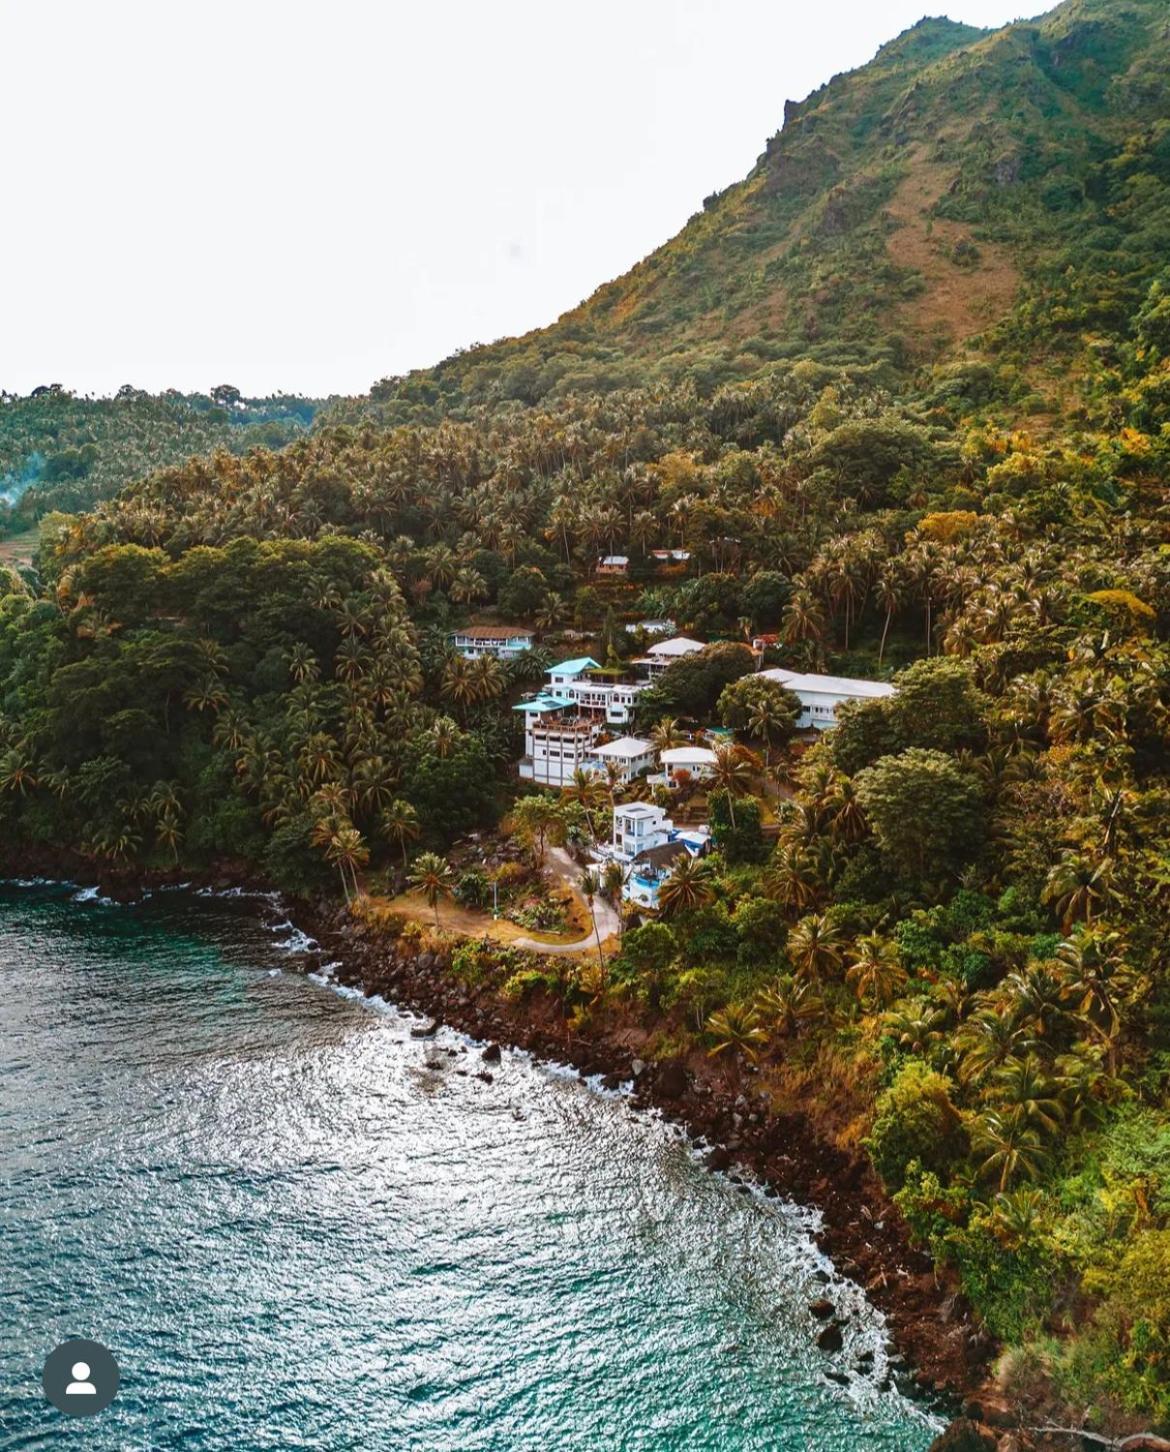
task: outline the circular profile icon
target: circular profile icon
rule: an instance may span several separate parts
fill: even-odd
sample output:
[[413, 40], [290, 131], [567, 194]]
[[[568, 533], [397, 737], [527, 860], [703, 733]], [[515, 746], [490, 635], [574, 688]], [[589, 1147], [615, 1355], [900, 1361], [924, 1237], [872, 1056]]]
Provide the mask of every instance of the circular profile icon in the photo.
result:
[[98, 1342], [78, 1338], [64, 1341], [52, 1351], [45, 1362], [42, 1377], [43, 1390], [48, 1401], [66, 1415], [76, 1417], [93, 1416], [108, 1407], [117, 1393], [120, 1376], [118, 1364], [109, 1350]]

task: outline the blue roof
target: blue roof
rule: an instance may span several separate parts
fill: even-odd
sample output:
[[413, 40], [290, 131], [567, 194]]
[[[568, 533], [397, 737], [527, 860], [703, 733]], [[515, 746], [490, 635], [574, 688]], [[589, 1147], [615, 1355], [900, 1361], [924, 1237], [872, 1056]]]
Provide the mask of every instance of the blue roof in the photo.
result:
[[513, 707], [513, 710], [528, 713], [537, 713], [568, 708], [575, 703], [550, 693], [542, 691], [530, 700], [523, 701]]
[[601, 664], [591, 657], [585, 657], [567, 660], [551, 667], [548, 674], [578, 675], [590, 669], [599, 669]]

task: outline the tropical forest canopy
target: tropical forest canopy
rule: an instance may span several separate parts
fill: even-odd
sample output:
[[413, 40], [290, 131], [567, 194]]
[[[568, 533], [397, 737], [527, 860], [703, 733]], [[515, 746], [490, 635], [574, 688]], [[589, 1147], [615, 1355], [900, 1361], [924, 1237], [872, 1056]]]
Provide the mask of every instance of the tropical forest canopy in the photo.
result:
[[[586, 782], [554, 800], [515, 797], [513, 704], [576, 631], [610, 667], [640, 648], [624, 624], [663, 615], [715, 647], [669, 668], [644, 701], [637, 728], [669, 743], [683, 717], [731, 728], [710, 807], [718, 851], [675, 875], [660, 920], [632, 928], [600, 997], [656, 1026], [664, 1054], [698, 1044], [758, 1066], [773, 1095], [809, 1111], [843, 1144], [861, 1141], [918, 1238], [952, 1268], [990, 1332], [1015, 1348], [1015, 1388], [1092, 1409], [1101, 1422], [1170, 1421], [1170, 772], [1170, 19], [1161, 0], [1070, 0], [1046, 17], [992, 34], [927, 20], [795, 107], [747, 180], [711, 199], [677, 238], [545, 331], [481, 348], [319, 409], [282, 399], [233, 412], [210, 399], [4, 400], [3, 470], [96, 448], [89, 473], [38, 483], [34, 509], [45, 514], [36, 571], [6, 571], [0, 606], [0, 826], [9, 845], [141, 865], [243, 863], [302, 893], [356, 880], [392, 886], [413, 852], [444, 891], [443, 855], [460, 834], [512, 821], [586, 842], [605, 806]], [[745, 636], [774, 633], [776, 663], [896, 681], [898, 695], [845, 708], [839, 728], [799, 757], [790, 751], [791, 703], [753, 681]], [[473, 618], [535, 627], [539, 647], [510, 665], [455, 656], [447, 632]], [[581, 1014], [600, 999], [560, 973], [547, 985]], [[762, 831], [768, 772], [782, 775], [791, 797]], [[597, 579], [597, 556], [629, 555], [628, 581]], [[689, 550], [685, 569], [661, 571], [652, 550]]]

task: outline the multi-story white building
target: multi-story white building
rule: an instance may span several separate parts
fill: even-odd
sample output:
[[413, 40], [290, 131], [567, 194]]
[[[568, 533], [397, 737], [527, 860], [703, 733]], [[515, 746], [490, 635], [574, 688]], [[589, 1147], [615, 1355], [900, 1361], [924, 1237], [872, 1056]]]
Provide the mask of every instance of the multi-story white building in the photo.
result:
[[610, 726], [625, 726], [633, 719], [637, 696], [648, 685], [644, 681], [608, 681], [591, 675], [602, 668], [591, 656], [562, 661], [547, 672], [552, 693], [572, 701], [581, 711], [596, 715]]
[[826, 730], [836, 725], [838, 707], [849, 701], [891, 697], [897, 689], [889, 683], [792, 671], [785, 668], [772, 668], [759, 673], [762, 678], [776, 681], [799, 697], [803, 709], [797, 721], [798, 728]]
[[524, 732], [524, 754], [517, 767], [520, 778], [540, 785], [562, 788], [570, 783], [576, 770], [585, 766], [601, 728], [598, 722], [577, 714], [572, 701], [551, 692], [543, 692], [532, 699], [521, 703], [512, 709], [523, 714]]
[[673, 823], [664, 808], [647, 803], [636, 802], [614, 805], [612, 841], [609, 855], [624, 863], [631, 863], [642, 851], [669, 841], [674, 830]]
[[505, 661], [513, 659], [532, 648], [534, 640], [534, 631], [520, 627], [485, 625], [469, 625], [451, 634], [449, 638], [452, 646], [466, 658], [471, 659], [489, 655]]

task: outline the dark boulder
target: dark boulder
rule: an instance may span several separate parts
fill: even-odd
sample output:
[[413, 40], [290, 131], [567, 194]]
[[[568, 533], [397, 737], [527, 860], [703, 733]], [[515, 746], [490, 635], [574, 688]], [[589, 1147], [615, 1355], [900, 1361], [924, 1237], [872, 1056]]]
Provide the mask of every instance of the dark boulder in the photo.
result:
[[481, 1057], [485, 1063], [500, 1063], [502, 1055], [500, 1045], [496, 1043], [490, 1043], [483, 1049]]
[[431, 1019], [423, 1024], [412, 1028], [410, 1032], [411, 1037], [415, 1039], [424, 1039], [434, 1037], [440, 1026], [438, 1019]]
[[835, 1313], [835, 1308], [832, 1302], [826, 1298], [820, 1298], [809, 1304], [809, 1311], [816, 1319], [824, 1321], [831, 1319]]
[[659, 1068], [655, 1081], [655, 1087], [660, 1095], [668, 1099], [679, 1099], [687, 1092], [689, 1082], [686, 1068], [679, 1062], [667, 1062]]
[[984, 1428], [966, 1418], [961, 1418], [951, 1423], [931, 1444], [929, 1452], [996, 1452], [996, 1438]]
[[816, 1344], [822, 1351], [833, 1353], [840, 1351], [843, 1346], [843, 1336], [841, 1326], [834, 1322], [822, 1328], [816, 1339]]

